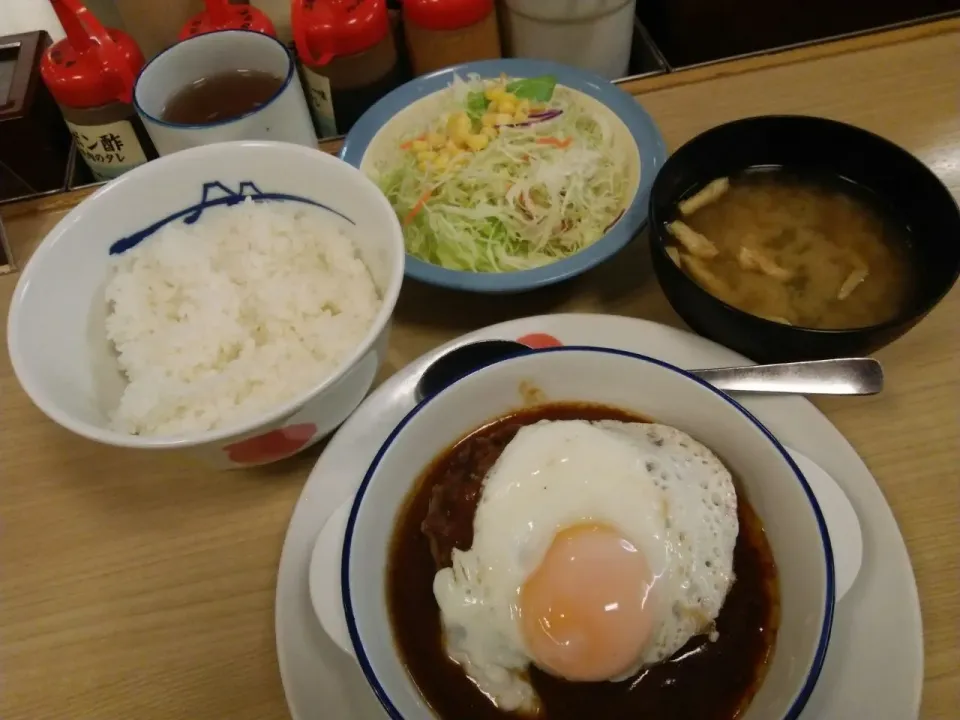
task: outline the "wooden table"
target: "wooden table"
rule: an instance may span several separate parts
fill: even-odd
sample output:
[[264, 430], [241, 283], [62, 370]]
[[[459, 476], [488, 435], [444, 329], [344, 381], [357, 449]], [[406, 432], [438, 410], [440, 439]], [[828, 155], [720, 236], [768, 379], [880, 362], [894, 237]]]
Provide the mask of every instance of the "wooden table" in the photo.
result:
[[[270, 468], [225, 474], [207, 471], [187, 459], [112, 450], [73, 436], [42, 416], [19, 389], [5, 351], [0, 354], [0, 459], [2, 463], [0, 552], [1, 716], [7, 720], [271, 719], [288, 717], [274, 654], [273, 603], [276, 569], [288, 517], [320, 449]], [[865, 126], [912, 150], [960, 196], [960, 22], [949, 23], [635, 82], [627, 86], [654, 115], [672, 148], [712, 125], [751, 114], [792, 112], [822, 115]], [[865, 458], [891, 505], [905, 537], [916, 573], [925, 622], [926, 670], [923, 718], [955, 718], [960, 697], [960, 425], [957, 409], [960, 398], [960, 291], [958, 287], [919, 327], [878, 355], [887, 369], [889, 388], [879, 397], [817, 402]], [[681, 326], [657, 288], [643, 250], [637, 242], [618, 259], [569, 284], [519, 299], [474, 298], [408, 284], [404, 290], [384, 377], [448, 338], [493, 322], [524, 315], [573, 310], [630, 315]], [[14, 250], [21, 264], [76, 196], [2, 209]], [[5, 315], [17, 276], [0, 277], [0, 314]]]

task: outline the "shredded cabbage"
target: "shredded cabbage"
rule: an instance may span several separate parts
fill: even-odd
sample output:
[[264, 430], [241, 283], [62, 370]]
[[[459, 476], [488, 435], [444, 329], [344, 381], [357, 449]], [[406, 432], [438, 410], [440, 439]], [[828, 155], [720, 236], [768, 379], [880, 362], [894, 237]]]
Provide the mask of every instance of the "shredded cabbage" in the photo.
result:
[[[505, 272], [536, 268], [572, 255], [596, 242], [624, 212], [629, 180], [627, 162], [614, 151], [614, 135], [607, 123], [578, 104], [570, 90], [558, 86], [540, 111], [549, 118], [539, 122], [534, 114], [524, 125], [499, 125], [499, 134], [485, 148], [441, 170], [421, 166], [413, 153], [402, 153], [393, 164], [373, 177], [405, 225], [404, 230], [407, 251], [421, 260], [455, 270], [482, 272]], [[423, 130], [434, 132], [442, 130], [453, 113], [468, 112], [477, 128], [475, 101], [488, 85], [476, 75], [465, 80], [455, 78], [440, 116]], [[548, 110], [561, 110], [561, 114], [550, 118]]]

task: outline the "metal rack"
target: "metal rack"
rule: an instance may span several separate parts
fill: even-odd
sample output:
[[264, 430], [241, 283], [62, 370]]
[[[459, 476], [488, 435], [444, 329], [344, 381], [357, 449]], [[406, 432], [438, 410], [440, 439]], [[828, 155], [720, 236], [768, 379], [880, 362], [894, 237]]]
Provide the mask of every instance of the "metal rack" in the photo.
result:
[[0, 218], [0, 275], [6, 274], [12, 272], [16, 269], [11, 251], [4, 228], [2, 218]]

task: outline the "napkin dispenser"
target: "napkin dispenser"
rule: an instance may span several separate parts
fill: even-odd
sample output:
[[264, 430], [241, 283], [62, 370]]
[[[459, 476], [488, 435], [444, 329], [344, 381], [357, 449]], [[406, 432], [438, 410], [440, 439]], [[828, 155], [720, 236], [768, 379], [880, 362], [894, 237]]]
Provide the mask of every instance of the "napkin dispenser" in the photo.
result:
[[43, 52], [52, 40], [45, 31], [0, 36], [0, 201], [59, 190], [65, 187], [71, 143], [71, 137], [59, 109], [41, 79], [39, 65]]

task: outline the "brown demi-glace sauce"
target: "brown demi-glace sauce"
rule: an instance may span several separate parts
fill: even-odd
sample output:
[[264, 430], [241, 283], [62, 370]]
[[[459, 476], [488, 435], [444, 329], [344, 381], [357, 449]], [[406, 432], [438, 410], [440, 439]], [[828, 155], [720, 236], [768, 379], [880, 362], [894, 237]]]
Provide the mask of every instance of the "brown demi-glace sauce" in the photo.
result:
[[[468, 551], [473, 541], [473, 519], [484, 475], [521, 427], [544, 420], [615, 420], [627, 422], [651, 422], [647, 418], [606, 406], [567, 403], [545, 405], [496, 420], [458, 441], [425, 471], [400, 513], [390, 549], [387, 579], [388, 603], [396, 644], [411, 676], [436, 715], [443, 720], [500, 720], [524, 716], [498, 710], [444, 652], [439, 611], [431, 589], [438, 564], [448, 565], [451, 546]], [[705, 636], [696, 637], [664, 664], [642, 671], [637, 677], [618, 683], [573, 683], [554, 678], [531, 666], [530, 678], [543, 706], [537, 718], [549, 720], [730, 720], [737, 717], [755, 693], [764, 675], [779, 623], [779, 600], [774, 562], [760, 522], [737, 485], [740, 529], [734, 556], [735, 581], [715, 625], [720, 637], [713, 643]]]

